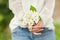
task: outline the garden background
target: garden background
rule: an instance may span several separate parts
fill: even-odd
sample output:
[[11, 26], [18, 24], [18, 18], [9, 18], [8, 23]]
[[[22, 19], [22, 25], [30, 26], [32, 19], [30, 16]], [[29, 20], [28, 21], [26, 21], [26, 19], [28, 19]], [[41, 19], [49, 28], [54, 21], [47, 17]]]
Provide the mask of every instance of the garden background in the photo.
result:
[[[9, 23], [11, 19], [12, 19], [14, 15], [13, 15], [11, 10], [9, 10], [8, 1], [9, 0], [0, 0], [0, 40], [11, 40], [11, 32], [9, 28]], [[60, 40], [60, 0], [56, 0], [55, 10], [54, 11], [54, 16], [53, 14], [55, 28], [56, 40]]]

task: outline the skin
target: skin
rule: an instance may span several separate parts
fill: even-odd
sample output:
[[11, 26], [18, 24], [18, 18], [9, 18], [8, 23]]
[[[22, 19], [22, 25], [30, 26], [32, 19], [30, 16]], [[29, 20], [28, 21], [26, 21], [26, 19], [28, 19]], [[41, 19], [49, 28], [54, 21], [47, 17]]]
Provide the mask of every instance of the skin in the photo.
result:
[[[36, 24], [34, 23], [32, 30], [29, 31], [33, 33], [36, 32], [43, 31], [44, 29], [43, 25], [39, 23]], [[28, 23], [27, 26], [26, 24], [27, 28], [29, 27]]]

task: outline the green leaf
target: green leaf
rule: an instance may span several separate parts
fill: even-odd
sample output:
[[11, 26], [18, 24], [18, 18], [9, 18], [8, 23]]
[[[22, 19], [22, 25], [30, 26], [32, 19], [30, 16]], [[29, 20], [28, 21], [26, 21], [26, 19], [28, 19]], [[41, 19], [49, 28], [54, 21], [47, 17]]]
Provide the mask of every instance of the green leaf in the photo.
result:
[[36, 12], [37, 11], [35, 7], [31, 5], [30, 8], [30, 9], [32, 12]]

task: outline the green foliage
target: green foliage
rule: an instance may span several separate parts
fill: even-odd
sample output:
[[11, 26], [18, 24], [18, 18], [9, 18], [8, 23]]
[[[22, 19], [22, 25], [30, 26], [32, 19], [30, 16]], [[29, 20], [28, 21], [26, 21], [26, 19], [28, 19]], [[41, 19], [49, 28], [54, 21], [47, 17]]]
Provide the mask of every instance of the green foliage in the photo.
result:
[[11, 40], [11, 36], [6, 35], [8, 34], [0, 33], [0, 40]]
[[4, 19], [3, 15], [0, 14], [0, 22]]
[[[11, 13], [11, 9], [10, 11], [8, 5], [8, 0], [0, 0], [0, 28], [1, 28], [0, 31], [2, 31], [3, 31], [8, 25], [10, 21], [13, 16], [12, 11]], [[2, 26], [3, 27], [1, 27], [1, 26]], [[3, 30], [2, 30], [2, 29], [3, 29]]]
[[30, 8], [30, 9], [32, 12], [36, 12], [37, 11], [35, 7], [31, 5]]
[[56, 22], [54, 23], [55, 27], [55, 31], [56, 35], [56, 40], [60, 40], [60, 22]]
[[8, 0], [0, 0], [0, 40], [11, 40], [11, 36], [7, 35], [8, 32], [5, 32], [5, 30], [8, 26], [11, 19], [12, 19], [13, 15], [11, 11], [10, 9], [9, 11]]

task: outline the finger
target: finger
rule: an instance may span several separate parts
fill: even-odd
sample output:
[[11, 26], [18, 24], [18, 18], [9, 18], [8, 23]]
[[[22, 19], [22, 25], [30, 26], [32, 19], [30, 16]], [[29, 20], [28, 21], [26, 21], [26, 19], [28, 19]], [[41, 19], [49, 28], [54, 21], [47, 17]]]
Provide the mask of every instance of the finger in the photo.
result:
[[37, 26], [40, 28], [44, 28], [42, 24], [38, 23], [37, 22]]
[[40, 29], [31, 29], [33, 30], [29, 30], [32, 32], [36, 32]]
[[45, 29], [34, 29], [30, 32], [37, 32], [38, 33], [44, 30]]
[[31, 28], [38, 28], [43, 29], [44, 27], [40, 25], [36, 25]]
[[45, 29], [40, 29], [39, 32], [44, 30]]
[[36, 35], [41, 35], [43, 33], [32, 33]]
[[36, 26], [32, 26], [32, 28], [36, 28], [38, 26], [34, 25]]
[[43, 29], [45, 28], [43, 27], [44, 28], [39, 27], [34, 27], [31, 29], [40, 29], [38, 30]]
[[42, 25], [41, 27], [37, 27], [40, 29], [44, 29], [44, 27]]
[[32, 29], [31, 32], [39, 32], [41, 30], [39, 29]]

